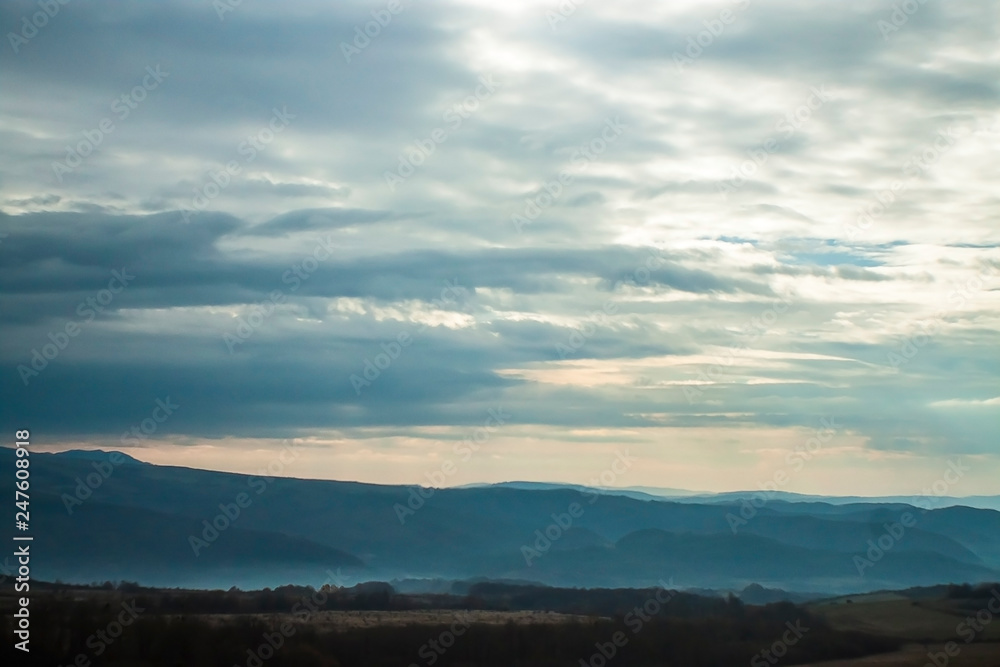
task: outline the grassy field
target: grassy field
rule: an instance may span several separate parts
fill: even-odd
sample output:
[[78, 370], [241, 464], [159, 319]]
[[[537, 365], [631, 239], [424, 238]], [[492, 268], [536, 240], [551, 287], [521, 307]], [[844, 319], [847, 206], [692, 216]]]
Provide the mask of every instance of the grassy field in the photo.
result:
[[[802, 667], [921, 667], [932, 664], [928, 656], [928, 652], [939, 654], [944, 650], [944, 644], [923, 645], [916, 644], [907, 646], [901, 651], [851, 660], [811, 663]], [[948, 658], [948, 662], [940, 667], [1000, 667], [1000, 643], [974, 643], [960, 646], [960, 652], [957, 656]]]
[[[678, 594], [661, 614], [650, 611], [640, 624], [632, 604], [645, 604], [649, 591], [527, 588], [484, 590], [481, 597], [386, 595], [382, 584], [332, 591], [321, 601], [311, 589], [288, 588], [262, 591], [189, 591], [128, 588], [57, 588], [40, 591], [33, 601], [33, 663], [46, 667], [72, 662], [79, 655], [90, 655], [92, 634], [111, 627], [126, 600], [143, 610], [119, 641], [109, 642], [104, 664], [209, 666], [247, 664], [248, 654], [259, 649], [275, 653], [267, 667], [344, 666], [385, 667], [412, 664], [428, 667], [440, 658], [440, 664], [544, 666], [579, 663], [618, 634], [626, 641], [615, 640], [618, 664], [674, 664], [728, 667], [779, 658], [762, 650], [788, 641], [782, 664], [821, 667], [1000, 667], [1000, 615], [986, 611], [989, 598], [958, 586], [841, 597], [808, 604], [743, 605], [732, 599]], [[0, 590], [0, 612], [13, 607], [13, 591]], [[800, 622], [809, 629], [800, 643], [786, 638]], [[11, 616], [2, 613], [0, 623], [12, 634]]]
[[310, 615], [306, 618], [289, 614], [247, 614], [243, 615], [223, 614], [188, 615], [199, 618], [210, 624], [225, 624], [244, 618], [251, 618], [265, 622], [274, 627], [287, 621], [297, 626], [309, 626], [319, 630], [344, 631], [361, 628], [380, 627], [395, 627], [416, 625], [427, 626], [447, 626], [457, 621], [475, 624], [502, 625], [513, 623], [520, 625], [544, 625], [586, 620], [588, 617], [541, 611], [498, 611], [476, 610], [467, 611], [445, 610], [414, 610], [410, 611], [320, 611]]
[[[894, 653], [852, 660], [812, 663], [817, 667], [921, 667], [934, 664], [928, 654], [938, 655], [938, 667], [950, 666], [965, 667], [1000, 667], [1000, 617], [996, 617], [979, 631], [964, 623], [982, 608], [981, 603], [969, 600], [942, 598], [916, 601], [895, 593], [880, 593], [826, 601], [809, 606], [810, 611], [822, 616], [836, 629], [857, 631], [912, 640], [902, 650]], [[953, 657], [943, 653], [949, 640], [956, 643], [959, 653]], [[965, 638], [973, 638], [970, 644]]]
[[[945, 642], [953, 640], [965, 645], [964, 637], [960, 636], [960, 627], [969, 616], [974, 617], [981, 607], [966, 600], [940, 599], [915, 601], [896, 594], [875, 594], [868, 596], [852, 596], [848, 604], [844, 598], [808, 606], [809, 610], [824, 617], [835, 629], [860, 631], [879, 635], [903, 638], [920, 642]], [[985, 625], [982, 632], [975, 632], [975, 642], [1000, 642], [1000, 617], [995, 622]]]

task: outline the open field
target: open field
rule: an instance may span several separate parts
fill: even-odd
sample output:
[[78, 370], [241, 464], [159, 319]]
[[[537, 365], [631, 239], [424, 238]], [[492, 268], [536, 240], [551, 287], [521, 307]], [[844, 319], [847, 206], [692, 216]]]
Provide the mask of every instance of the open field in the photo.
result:
[[[33, 650], [28, 665], [68, 664], [101, 656], [104, 665], [215, 667], [219, 665], [253, 665], [266, 653], [269, 667], [395, 667], [399, 665], [487, 667], [546, 667], [589, 660], [598, 650], [616, 665], [682, 665], [689, 667], [778, 664], [824, 667], [963, 667], [1000, 667], [1000, 627], [988, 605], [1000, 598], [994, 584], [981, 587], [941, 586], [830, 599], [805, 605], [781, 602], [764, 605], [745, 604], [734, 596], [704, 595], [661, 589], [565, 589], [494, 582], [475, 584], [467, 594], [402, 594], [386, 583], [372, 582], [349, 588], [316, 589], [290, 586], [256, 591], [156, 589], [129, 584], [91, 586], [42, 585], [32, 599]], [[0, 588], [0, 611], [13, 607], [13, 590]], [[10, 633], [10, 616], [0, 616]]]
[[[854, 659], [814, 663], [810, 663], [802, 667], [922, 667], [929, 664], [933, 665], [928, 656], [929, 652], [933, 654], [943, 654], [945, 644], [919, 645], [908, 645], [901, 650], [893, 653]], [[1000, 643], [974, 643], [961, 646], [958, 656], [949, 657], [947, 663], [940, 663], [940, 667], [998, 667], [1000, 663]]]
[[953, 640], [964, 645], [967, 637], [976, 642], [1000, 642], [1000, 622], [992, 622], [981, 625], [982, 631], [976, 631], [975, 615], [983, 609], [983, 605], [966, 599], [913, 600], [899, 595], [876, 594], [871, 596], [853, 596], [850, 602], [824, 603], [808, 606], [810, 610], [827, 620], [835, 630], [850, 630], [923, 642], [945, 642]]
[[[807, 606], [811, 611], [825, 619], [835, 630], [854, 631], [909, 640], [899, 651], [875, 656], [810, 664], [820, 667], [905, 667], [931, 665], [935, 667], [997, 667], [1000, 663], [1000, 619], [995, 619], [993, 614], [981, 613], [986, 622], [977, 624], [976, 616], [985, 610], [983, 600], [942, 598], [916, 600], [897, 593], [878, 593], [834, 599]], [[953, 642], [950, 655], [945, 651], [949, 642]]]
[[512, 623], [519, 625], [541, 625], [583, 622], [594, 617], [539, 611], [444, 610], [370, 611], [339, 610], [318, 611], [306, 618], [288, 614], [207, 614], [186, 616], [215, 625], [223, 625], [245, 620], [259, 621], [274, 627], [286, 622], [298, 627], [309, 627], [321, 631], [347, 631], [361, 628], [423, 626], [447, 626], [457, 621], [470, 624], [501, 625]]

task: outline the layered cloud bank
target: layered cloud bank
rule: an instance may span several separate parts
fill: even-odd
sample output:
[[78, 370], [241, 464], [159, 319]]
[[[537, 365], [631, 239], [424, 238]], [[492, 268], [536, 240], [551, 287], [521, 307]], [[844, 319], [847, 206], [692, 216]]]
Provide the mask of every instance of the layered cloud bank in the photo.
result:
[[999, 207], [991, 174], [1000, 140], [996, 6], [925, 3], [668, 3], [395, 3], [117, 3], [103, 8], [69, 3], [37, 20], [37, 3], [6, 3], [0, 10], [11, 31], [2, 53], [0, 113], [0, 292], [5, 430], [28, 427], [49, 447], [114, 446], [145, 460], [246, 471], [268, 466], [286, 439], [298, 439], [304, 453], [284, 474], [427, 484], [449, 462], [446, 485], [520, 478], [588, 482], [625, 447], [640, 462], [616, 483], [718, 490], [756, 487], [786, 470], [784, 490], [836, 494], [917, 493], [958, 461], [973, 468], [951, 495], [997, 492]]

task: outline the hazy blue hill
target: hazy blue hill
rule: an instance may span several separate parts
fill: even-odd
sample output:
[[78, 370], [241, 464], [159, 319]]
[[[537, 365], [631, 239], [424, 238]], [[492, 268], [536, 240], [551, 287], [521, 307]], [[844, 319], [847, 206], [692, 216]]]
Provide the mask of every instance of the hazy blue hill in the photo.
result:
[[[867, 539], [876, 540], [886, 532], [885, 524], [893, 524], [899, 520], [900, 512], [887, 517], [885, 521], [857, 522], [838, 521], [807, 515], [765, 515], [756, 517], [738, 530], [771, 538], [786, 544], [837, 552], [856, 553], [867, 549]], [[919, 523], [908, 529], [893, 548], [902, 551], [926, 551], [939, 553], [959, 561], [976, 564], [983, 564], [983, 559], [972, 550], [945, 534], [931, 532], [920, 523], [921, 513], [909, 510]], [[864, 539], [858, 543], [859, 536]]]
[[851, 591], [898, 587], [902, 581], [914, 581], [921, 585], [954, 580], [986, 580], [997, 575], [994, 571], [934, 553], [891, 550], [860, 576], [852, 554], [792, 546], [756, 535], [670, 533], [657, 530], [642, 530], [624, 537], [610, 549], [584, 548], [567, 552], [553, 551], [536, 560], [531, 567], [508, 573], [513, 576], [535, 576], [564, 586], [579, 586], [655, 585], [657, 581], [672, 579], [680, 587], [695, 586], [738, 589], [752, 583], [798, 590]]
[[655, 489], [646, 487], [650, 493], [671, 498], [679, 502], [709, 503], [724, 502], [739, 502], [745, 499], [758, 498], [763, 494], [771, 502], [795, 505], [800, 504], [825, 505], [825, 508], [814, 508], [820, 511], [832, 513], [838, 513], [838, 506], [876, 503], [880, 504], [909, 505], [924, 507], [943, 508], [953, 506], [959, 506], [1000, 511], [1000, 496], [984, 496], [980, 495], [963, 497], [924, 495], [871, 497], [867, 496], [828, 496], [801, 494], [782, 491], [740, 491], [711, 494], [700, 493], [678, 494], [672, 489], [664, 489], [662, 494], [657, 494]]
[[594, 531], [586, 528], [579, 528], [571, 527], [563, 533], [559, 540], [553, 543], [551, 549], [555, 551], [563, 551], [581, 548], [595, 547], [606, 548], [614, 544]]
[[950, 507], [920, 514], [918, 527], [951, 537], [954, 541], [965, 546], [979, 555], [986, 564], [994, 568], [1000, 568], [1000, 512], [991, 510], [965, 507]]
[[[107, 461], [112, 452], [101, 450], [68, 450], [58, 454], [58, 459], [75, 459], [85, 461]], [[127, 464], [138, 465], [148, 465], [130, 456], [117, 451], [116, 455], [121, 457]]]
[[590, 487], [581, 485], [513, 481], [494, 484], [473, 484], [456, 487], [461, 489], [490, 487], [495, 488], [508, 488], [524, 490], [570, 490], [580, 492], [597, 493], [603, 495], [615, 495], [633, 498], [638, 500], [653, 501], [661, 501], [674, 495], [685, 496], [693, 493], [679, 490], [662, 489], [655, 493], [646, 492], [637, 487], [625, 488]]
[[946, 537], [974, 553], [986, 564], [994, 568], [1000, 566], [1000, 512], [987, 509], [953, 506], [930, 510], [903, 505], [863, 504], [851, 504], [837, 507], [842, 511], [829, 518], [845, 521], [879, 525], [883, 523], [897, 521], [903, 512], [913, 513], [917, 523], [914, 529], [917, 533], [925, 531]]
[[203, 525], [189, 518], [142, 509], [88, 502], [68, 514], [62, 502], [50, 494], [32, 499], [33, 566], [36, 577], [52, 580], [58, 578], [74, 581], [132, 580], [149, 581], [161, 585], [179, 586], [197, 582], [214, 583], [235, 575], [235, 585], [244, 585], [267, 578], [271, 587], [297, 579], [307, 571], [313, 579], [327, 568], [361, 569], [363, 562], [350, 554], [304, 539], [271, 532], [247, 530], [234, 526], [218, 533], [217, 538], [200, 546], [196, 556], [189, 540], [190, 535], [202, 537]]
[[[32, 454], [32, 495], [37, 527], [53, 576], [91, 580], [170, 576], [185, 580], [234, 568], [275, 572], [306, 568], [307, 578], [287, 581], [322, 582], [324, 569], [364, 564], [365, 578], [506, 578], [572, 585], [655, 585], [660, 577], [684, 577], [683, 586], [740, 588], [752, 583], [788, 590], [832, 592], [996, 579], [1000, 556], [1000, 512], [960, 508], [926, 511], [895, 504], [766, 503], [734, 535], [727, 517], [747, 510], [743, 502], [701, 503], [645, 500], [553, 485], [525, 489], [507, 485], [435, 490], [348, 482], [260, 477], [127, 462], [110, 467], [104, 454]], [[904, 510], [917, 514], [918, 522], [864, 578], [859, 577], [851, 557], [862, 554]], [[237, 519], [200, 557], [194, 558], [186, 538], [242, 495], [250, 502]], [[69, 516], [59, 497], [79, 492], [93, 494]], [[545, 553], [528, 567], [522, 549], [538, 544]], [[0, 477], [0, 492], [11, 493], [12, 476]], [[13, 452], [0, 449], [0, 465], [12, 465]], [[88, 477], [101, 483], [92, 489], [79, 486]], [[546, 532], [557, 537], [549, 544], [538, 536]], [[566, 525], [571, 507], [578, 516]]]
[[[861, 511], [870, 510], [875, 507], [888, 511], [893, 511], [897, 513], [910, 509], [912, 506], [905, 503], [882, 501], [874, 501], [866, 503], [855, 502], [841, 503], [833, 503], [810, 499], [815, 497], [806, 496], [804, 500], [798, 501], [790, 501], [778, 499], [771, 500], [766, 504], [767, 508], [776, 513], [783, 514], [799, 514], [804, 513], [827, 516], [831, 518], [850, 517]], [[857, 520], [866, 520], [858, 516]]]

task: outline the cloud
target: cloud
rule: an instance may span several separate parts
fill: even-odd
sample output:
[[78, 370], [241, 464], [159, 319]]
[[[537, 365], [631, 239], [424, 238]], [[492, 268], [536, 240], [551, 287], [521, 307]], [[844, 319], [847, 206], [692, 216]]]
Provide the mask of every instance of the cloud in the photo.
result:
[[[925, 462], [960, 451], [989, 459], [996, 380], [1000, 262], [995, 185], [989, 177], [1000, 141], [996, 22], [989, 6], [926, 2], [896, 31], [882, 34], [894, 3], [820, 2], [807, 10], [793, 3], [586, 3], [555, 27], [535, 3], [410, 3], [361, 48], [353, 43], [373, 8], [363, 3], [242, 4], [221, 19], [209, 2], [178, 0], [99, 7], [68, 5], [24, 45], [0, 52], [0, 86], [33, 94], [0, 97], [0, 298], [0, 385], [12, 400], [2, 425], [44, 424], [54, 442], [112, 440], [166, 394], [184, 406], [158, 435], [162, 449], [220, 438], [322, 437], [361, 461], [379, 433], [441, 432], [448, 439], [500, 403], [517, 415], [516, 439], [497, 439], [490, 461], [500, 479], [525, 470], [524, 451], [546, 451], [553, 469], [573, 461], [575, 444], [641, 440], [654, 484], [713, 488], [715, 478], [738, 479], [755, 450], [794, 442], [823, 415], [837, 415], [852, 442], [829, 456], [845, 491], [861, 473], [856, 456], [887, 452]], [[73, 324], [80, 330], [25, 386], [21, 370]], [[404, 333], [413, 340], [365, 386], [353, 381]], [[148, 66], [169, 74], [132, 107], [120, 101], [141, 86]], [[37, 6], [28, 0], [2, 4], [0, 20], [14, 27]], [[511, 221], [530, 201], [546, 202], [520, 231]], [[728, 8], [736, 18], [716, 35], [707, 28]], [[391, 189], [385, 179], [405, 162], [413, 172]], [[118, 293], [108, 287], [121, 270], [136, 276]], [[75, 151], [82, 161], [64, 174], [53, 168]], [[279, 132], [270, 125], [277, 109], [289, 119]], [[695, 470], [676, 462], [702, 456]], [[498, 84], [484, 96], [483, 78]]]

